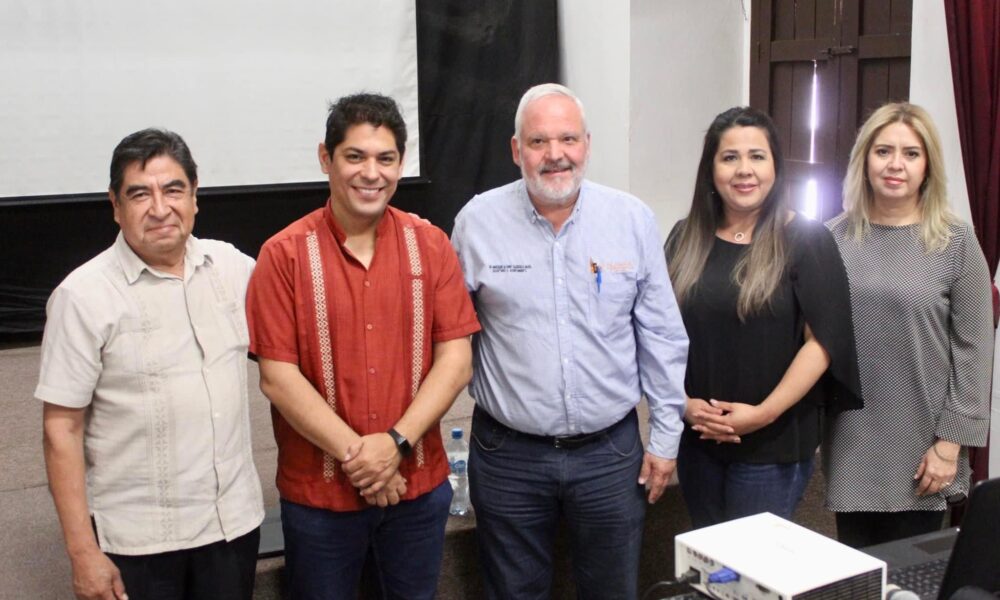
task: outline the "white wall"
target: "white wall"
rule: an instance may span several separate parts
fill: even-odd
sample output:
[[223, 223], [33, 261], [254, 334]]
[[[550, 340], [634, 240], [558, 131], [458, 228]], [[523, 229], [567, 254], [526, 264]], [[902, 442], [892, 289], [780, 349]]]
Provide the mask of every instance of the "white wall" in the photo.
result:
[[934, 120], [940, 134], [948, 178], [948, 194], [953, 210], [967, 222], [972, 222], [962, 158], [953, 88], [953, 84], [943, 2], [918, 1], [913, 3], [913, 25], [911, 43], [910, 101], [927, 109]]
[[592, 137], [590, 166], [587, 175], [592, 180], [621, 189], [629, 190], [629, 133], [630, 27], [628, 2], [600, 0], [560, 0], [558, 8], [562, 72], [562, 82], [575, 92], [584, 103], [587, 121]]
[[749, 12], [749, 0], [722, 0], [694, 3], [687, 0], [631, 0], [624, 2], [601, 0], [561, 0], [559, 5], [563, 82], [577, 93], [584, 102], [592, 138], [589, 179], [635, 193], [655, 210], [663, 237], [688, 210], [704, 132], [715, 115], [730, 106], [748, 103], [748, 22], [743, 16]]
[[630, 116], [631, 124], [629, 190], [650, 205], [656, 212], [661, 232], [664, 237], [677, 220], [684, 217], [689, 210], [705, 131], [716, 115], [748, 98], [748, 78], [743, 59], [748, 43], [744, 31], [744, 13], [739, 0], [692, 2], [685, 0], [631, 0], [631, 53]]

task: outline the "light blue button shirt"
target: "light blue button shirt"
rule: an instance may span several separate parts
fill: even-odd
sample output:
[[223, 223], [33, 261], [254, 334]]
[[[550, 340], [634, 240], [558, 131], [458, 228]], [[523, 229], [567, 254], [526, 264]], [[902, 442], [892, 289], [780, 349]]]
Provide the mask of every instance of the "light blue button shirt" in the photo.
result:
[[685, 400], [684, 381], [688, 340], [667, 273], [662, 247], [652, 210], [632, 195], [584, 180], [574, 211], [558, 233], [531, 205], [523, 179], [474, 197], [457, 216], [452, 238], [483, 330], [474, 337], [474, 375], [469, 391], [479, 405], [499, 421], [518, 431], [542, 435], [572, 435], [600, 430], [620, 421], [645, 395], [649, 403], [651, 435], [648, 451], [663, 458], [676, 458]]

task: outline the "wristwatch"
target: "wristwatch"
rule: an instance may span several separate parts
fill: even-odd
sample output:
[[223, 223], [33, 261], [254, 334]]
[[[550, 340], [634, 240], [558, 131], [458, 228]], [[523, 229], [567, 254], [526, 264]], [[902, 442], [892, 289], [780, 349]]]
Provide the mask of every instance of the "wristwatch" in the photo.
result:
[[412, 447], [407, 438], [398, 432], [394, 428], [390, 428], [387, 432], [393, 439], [402, 457], [408, 457], [412, 451]]

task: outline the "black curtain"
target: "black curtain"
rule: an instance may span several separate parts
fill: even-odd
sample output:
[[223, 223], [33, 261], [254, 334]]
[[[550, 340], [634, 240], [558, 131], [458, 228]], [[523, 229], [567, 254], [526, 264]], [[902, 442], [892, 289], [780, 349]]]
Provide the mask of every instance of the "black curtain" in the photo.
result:
[[517, 179], [521, 176], [511, 157], [510, 142], [517, 103], [526, 89], [539, 83], [557, 81], [559, 74], [556, 0], [418, 0], [418, 36], [420, 99], [424, 162], [421, 169], [433, 183], [434, 199], [425, 206], [413, 208], [449, 233], [458, 210], [475, 194]]
[[[403, 181], [392, 204], [421, 215], [449, 232], [458, 211], [474, 194], [520, 177], [511, 159], [510, 148], [514, 113], [521, 94], [531, 85], [558, 80], [557, 0], [416, 0], [422, 179]], [[69, 272], [110, 245], [118, 231], [105, 195], [82, 194], [69, 197], [0, 199], [0, 343], [37, 339], [44, 325], [44, 304], [50, 292]], [[226, 240], [255, 257], [264, 240], [293, 220], [326, 202], [327, 186], [322, 182], [313, 184], [208, 188], [199, 190], [199, 212], [194, 233], [200, 237]], [[322, 136], [323, 115], [317, 115], [317, 140]], [[207, 174], [202, 174], [203, 184], [210, 184]], [[198, 148], [191, 148], [197, 160]]]

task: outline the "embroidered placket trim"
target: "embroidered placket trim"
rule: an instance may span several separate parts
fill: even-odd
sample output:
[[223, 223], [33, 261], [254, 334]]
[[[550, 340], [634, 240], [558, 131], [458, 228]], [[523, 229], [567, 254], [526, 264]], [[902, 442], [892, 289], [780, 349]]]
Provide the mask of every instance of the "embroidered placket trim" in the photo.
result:
[[[413, 227], [407, 225], [403, 230], [410, 268], [411, 275], [415, 277], [412, 281], [411, 290], [411, 297], [413, 312], [412, 350], [411, 377], [411, 402], [419, 388], [424, 359], [425, 313], [423, 280], [416, 278], [422, 276], [422, 266], [419, 247]], [[417, 467], [422, 468], [425, 463], [424, 445], [422, 438], [414, 445], [414, 451]]]
[[[336, 413], [336, 399], [335, 378], [332, 347], [328, 317], [324, 275], [318, 237], [315, 231], [311, 231], [305, 236], [312, 283], [316, 325], [321, 362], [321, 368], [323, 381], [326, 392], [325, 400], [332, 410]], [[337, 468], [336, 458], [324, 452], [323, 469], [324, 480], [328, 482], [336, 478]]]

